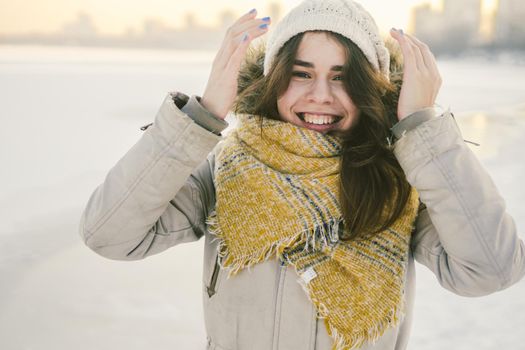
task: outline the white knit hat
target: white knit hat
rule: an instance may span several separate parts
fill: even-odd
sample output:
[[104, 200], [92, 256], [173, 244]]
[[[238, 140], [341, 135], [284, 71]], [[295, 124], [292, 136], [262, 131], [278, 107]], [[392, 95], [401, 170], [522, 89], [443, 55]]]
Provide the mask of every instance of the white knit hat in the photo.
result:
[[280, 48], [292, 37], [303, 32], [317, 30], [325, 30], [341, 34], [349, 39], [358, 46], [375, 69], [381, 71], [388, 79], [389, 73], [389, 54], [379, 33], [378, 27], [369, 13], [359, 4], [351, 0], [305, 0], [293, 9], [274, 27], [266, 44], [266, 48], [264, 64], [264, 75], [267, 75]]

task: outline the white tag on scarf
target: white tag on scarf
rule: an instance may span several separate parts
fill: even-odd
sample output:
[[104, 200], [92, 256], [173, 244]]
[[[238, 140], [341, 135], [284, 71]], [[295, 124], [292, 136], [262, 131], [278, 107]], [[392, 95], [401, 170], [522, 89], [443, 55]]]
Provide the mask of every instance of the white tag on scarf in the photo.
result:
[[304, 283], [308, 283], [317, 276], [317, 274], [313, 268], [314, 267], [310, 267], [299, 276], [303, 279]]

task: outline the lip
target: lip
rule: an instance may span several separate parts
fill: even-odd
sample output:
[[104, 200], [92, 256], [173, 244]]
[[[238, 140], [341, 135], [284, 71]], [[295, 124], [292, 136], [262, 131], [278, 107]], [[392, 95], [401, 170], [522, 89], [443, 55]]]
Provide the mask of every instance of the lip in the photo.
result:
[[335, 129], [338, 123], [338, 122], [331, 124], [313, 124], [301, 121], [301, 126], [308, 129], [324, 133], [329, 131]]
[[[296, 115], [299, 121], [301, 126], [308, 129], [323, 133], [325, 133], [331, 130], [337, 129], [338, 126], [340, 122], [343, 118], [340, 115], [332, 113], [318, 112], [297, 112]], [[336, 123], [328, 124], [314, 124], [304, 121], [299, 117], [298, 113], [305, 113], [325, 115], [330, 115], [335, 116], [340, 118], [341, 119], [335, 122]]]
[[327, 112], [319, 111], [318, 112], [314, 111], [299, 111], [294, 113], [299, 114], [304, 114], [304, 113], [320, 115], [329, 115], [337, 117], [341, 117], [341, 114]]

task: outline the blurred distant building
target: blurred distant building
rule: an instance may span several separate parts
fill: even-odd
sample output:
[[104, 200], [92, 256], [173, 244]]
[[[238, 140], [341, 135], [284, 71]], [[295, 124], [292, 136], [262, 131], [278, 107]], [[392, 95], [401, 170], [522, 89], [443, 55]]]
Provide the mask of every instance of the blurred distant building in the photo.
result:
[[186, 13], [184, 17], [184, 24], [185, 22], [184, 28], [187, 30], [193, 30], [197, 28], [198, 27], [196, 19], [194, 14], [192, 13]]
[[489, 49], [494, 48], [525, 49], [525, 7], [522, 0], [499, 0], [496, 13], [486, 14], [483, 24], [484, 32], [482, 33], [482, 23], [481, 0], [443, 0], [442, 11], [433, 10], [429, 4], [424, 4], [413, 9], [413, 16], [414, 34], [430, 45], [435, 53], [458, 53], [466, 49], [474, 48]]
[[237, 18], [235, 13], [233, 11], [229, 10], [224, 10], [226, 11], [221, 12], [219, 16], [220, 24], [220, 29], [223, 33], [224, 32], [234, 23]]
[[[412, 26], [414, 34], [428, 44], [434, 53], [460, 53], [466, 49], [481, 49], [510, 48], [525, 50], [525, 11], [524, 0], [499, 0], [498, 8], [494, 12], [482, 14], [482, 0], [443, 0], [440, 10], [433, 9], [429, 3], [413, 8], [412, 19]], [[238, 14], [232, 10], [226, 9], [218, 14], [218, 20], [212, 26], [210, 23], [200, 24], [193, 13], [184, 14], [183, 28], [177, 28], [158, 19], [146, 19], [141, 28], [134, 29], [130, 27], [121, 35], [100, 35], [90, 14], [79, 12], [75, 19], [64, 24], [58, 32], [50, 34], [37, 34], [33, 33], [0, 36], [0, 43], [23, 44], [76, 45], [122, 47], [152, 47], [182, 49], [207, 49], [216, 50], [222, 41], [227, 28], [238, 18]], [[281, 3], [274, 0], [259, 16], [270, 16], [274, 24], [282, 18], [284, 11]]]
[[452, 40], [454, 46], [460, 47], [465, 46], [476, 45], [480, 39], [479, 32], [481, 21], [482, 0], [443, 0], [443, 23], [446, 23], [447, 32], [451, 36], [447, 39]]
[[272, 23], [277, 23], [281, 18], [283, 13], [283, 9], [281, 4], [276, 2], [272, 2], [271, 4], [270, 2], [269, 9], [268, 7], [269, 12], [268, 16], [270, 16], [272, 21]]
[[62, 33], [67, 34], [74, 36], [79, 36], [88, 37], [97, 35], [97, 30], [92, 19], [90, 15], [84, 12], [78, 12], [75, 20], [71, 22], [65, 23], [62, 27]]
[[443, 0], [442, 11], [436, 11], [428, 4], [424, 4], [413, 9], [413, 20], [414, 34], [432, 47], [433, 51], [438, 52], [447, 52], [451, 53], [461, 51], [466, 48], [478, 45], [481, 41], [479, 30], [481, 18], [481, 0]]
[[169, 28], [160, 20], [152, 18], [150, 18], [145, 20], [144, 19], [142, 27], [143, 29], [143, 34], [149, 36], [158, 36], [169, 31]]
[[497, 46], [510, 47], [525, 49], [525, 8], [523, 0], [499, 0], [499, 5], [495, 20], [495, 39], [497, 43]]
[[76, 41], [89, 40], [93, 39], [98, 35], [98, 31], [90, 15], [84, 12], [78, 12], [75, 20], [65, 23], [62, 27], [59, 36], [61, 36], [66, 40], [72, 43], [76, 43]]
[[160, 21], [151, 19], [144, 21], [142, 33], [137, 34], [132, 37], [128, 37], [127, 46], [152, 47], [174, 48], [195, 49], [205, 49], [216, 48], [220, 42], [221, 37], [224, 33], [217, 28], [202, 25], [198, 23], [193, 13], [187, 13], [184, 17], [184, 24], [183, 28], [178, 29], [165, 24]]
[[442, 34], [440, 30], [444, 25], [442, 21], [441, 14], [433, 10], [430, 3], [426, 3], [416, 7], [413, 10], [413, 25], [414, 33], [417, 37], [426, 42], [432, 45], [442, 40]]

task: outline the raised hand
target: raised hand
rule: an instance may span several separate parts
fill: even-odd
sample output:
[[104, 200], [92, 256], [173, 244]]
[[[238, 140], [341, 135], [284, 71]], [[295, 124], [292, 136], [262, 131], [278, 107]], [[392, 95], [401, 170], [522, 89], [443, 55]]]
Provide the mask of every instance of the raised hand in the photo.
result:
[[245, 56], [248, 47], [251, 41], [267, 32], [270, 21], [270, 17], [260, 18], [256, 18], [257, 13], [255, 9], [242, 16], [228, 29], [222, 44], [213, 62], [211, 72], [203, 95], [200, 103], [209, 111], [218, 117], [224, 119], [232, 106], [237, 92], [237, 80], [241, 64]]
[[442, 82], [437, 66], [435, 58], [427, 45], [416, 38], [399, 30], [391, 29], [390, 34], [400, 45], [404, 60], [403, 81], [399, 97], [397, 114], [399, 121], [412, 113], [424, 108], [433, 106]]

